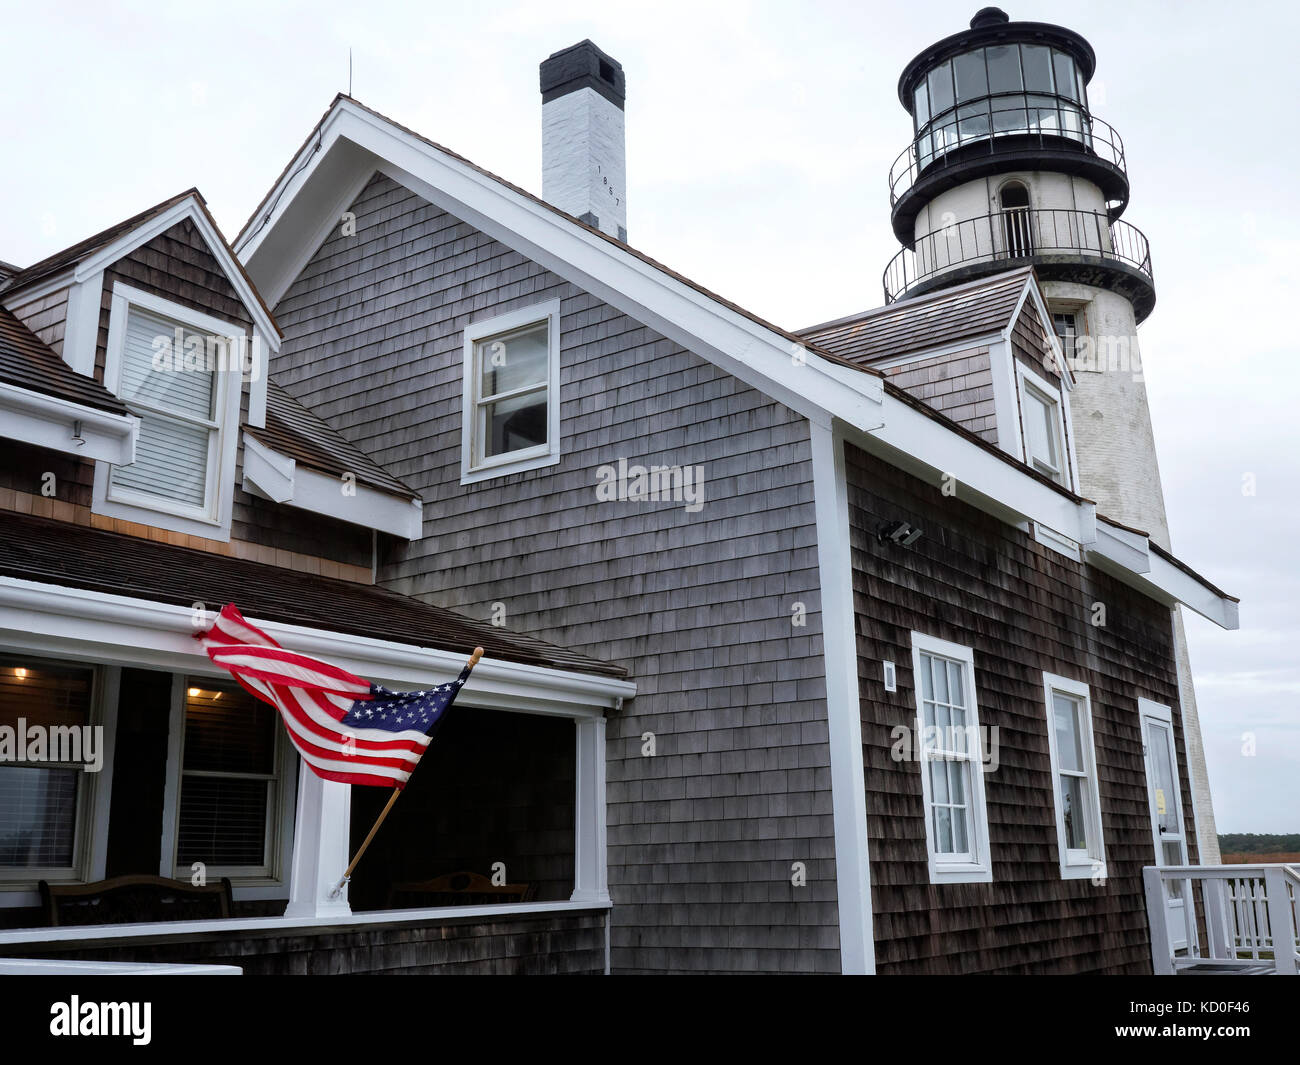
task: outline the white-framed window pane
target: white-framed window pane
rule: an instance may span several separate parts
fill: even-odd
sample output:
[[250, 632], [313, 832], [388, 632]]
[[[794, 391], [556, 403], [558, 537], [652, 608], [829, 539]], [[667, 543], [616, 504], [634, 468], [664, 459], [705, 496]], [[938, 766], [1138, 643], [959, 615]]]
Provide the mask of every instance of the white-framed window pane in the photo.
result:
[[1063, 774], [1060, 778], [1060, 785], [1067, 849], [1087, 851], [1089, 845], [1087, 827], [1087, 791], [1086, 782], [1083, 777]]
[[83, 770], [71, 768], [44, 768], [0, 765], [0, 866], [38, 868], [71, 866], [74, 856], [78, 786]]
[[498, 456], [543, 445], [548, 442], [547, 431], [548, 401], [545, 389], [512, 398], [484, 404], [481, 423], [484, 435], [482, 452], [485, 458]]
[[196, 776], [186, 775], [183, 779], [176, 862], [183, 867], [198, 862], [214, 866], [260, 866], [265, 862], [267, 816], [270, 788], [265, 780]]
[[1058, 451], [1057, 406], [1030, 386], [1024, 389], [1024, 413], [1027, 450], [1034, 464], [1047, 467], [1051, 473], [1060, 469]]
[[[84, 772], [77, 766], [0, 762], [0, 866], [27, 868], [56, 868], [74, 865], [80, 793]], [[91, 724], [91, 703], [94, 684], [93, 668], [7, 657], [0, 660], [0, 725], [9, 729], [40, 727], [53, 744], [53, 729], [78, 729]], [[67, 755], [85, 757], [79, 743]], [[52, 746], [46, 746], [45, 757], [57, 756]]]
[[1053, 700], [1054, 723], [1060, 770], [1072, 772], [1085, 772], [1085, 767], [1079, 725], [1079, 701], [1060, 693], [1054, 693]]
[[936, 844], [936, 851], [941, 854], [951, 854], [956, 852], [954, 845], [952, 826], [952, 810], [945, 806], [936, 806], [934, 813]]
[[546, 383], [549, 371], [549, 330], [546, 323], [518, 333], [481, 342], [478, 346], [480, 371], [480, 397], [485, 399], [522, 388]]
[[[119, 395], [130, 406], [135, 403], [206, 421], [214, 417], [216, 363], [209, 363], [210, 345], [217, 342], [155, 315], [133, 308], [128, 313], [124, 342]], [[161, 351], [168, 356], [155, 364], [155, 356]], [[210, 353], [215, 360], [216, 352], [213, 347]]]
[[129, 465], [112, 467], [112, 485], [191, 506], [203, 507], [206, 503], [209, 456], [215, 429], [155, 413], [140, 413], [141, 423], [137, 441], [135, 461]]
[[278, 748], [280, 724], [276, 710], [230, 682], [191, 677], [186, 690], [184, 734], [176, 852], [176, 863], [183, 868], [197, 861], [216, 867], [262, 867], [267, 861], [269, 845], [268, 830], [278, 812], [272, 809], [278, 793]]

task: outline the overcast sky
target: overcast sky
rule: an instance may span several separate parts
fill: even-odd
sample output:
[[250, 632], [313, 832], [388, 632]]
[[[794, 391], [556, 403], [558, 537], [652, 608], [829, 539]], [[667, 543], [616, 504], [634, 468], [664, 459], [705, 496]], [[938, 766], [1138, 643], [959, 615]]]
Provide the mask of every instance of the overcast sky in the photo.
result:
[[[710, 2], [385, 3], [14, 3], [6, 0], [0, 55], [8, 106], [0, 110], [0, 193], [8, 204], [0, 257], [23, 266], [192, 185], [199, 187], [227, 236], [233, 237], [336, 93], [346, 90], [351, 46], [356, 98], [520, 185], [540, 193], [540, 106], [537, 65], [546, 55], [588, 36], [623, 64], [627, 80], [629, 242], [780, 326], [797, 328], [881, 304], [880, 273], [897, 248], [888, 224], [886, 173], [911, 131], [894, 89], [903, 64], [927, 44], [964, 28], [980, 3], [718, 3]], [[1296, 66], [1281, 53], [1300, 36], [1297, 5], [1038, 1], [1006, 5], [1011, 18], [1063, 23], [1085, 34], [1099, 54], [1092, 108], [1123, 135], [1134, 192], [1126, 218], [1150, 237], [1159, 301], [1140, 338], [1175, 552], [1242, 602], [1242, 629], [1228, 633], [1190, 615], [1188, 633], [1220, 831], [1300, 832], [1300, 568], [1296, 561], [1300, 497], [1296, 317], [1300, 227]], [[1255, 734], [1256, 755], [1242, 755], [1244, 733]], [[1243, 495], [1244, 475], [1254, 474], [1256, 495]]]

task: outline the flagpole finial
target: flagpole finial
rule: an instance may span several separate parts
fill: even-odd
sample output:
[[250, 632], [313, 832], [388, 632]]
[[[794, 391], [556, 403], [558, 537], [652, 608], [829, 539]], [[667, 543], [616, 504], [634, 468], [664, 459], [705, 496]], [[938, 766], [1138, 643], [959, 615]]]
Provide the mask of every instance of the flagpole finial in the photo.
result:
[[477, 665], [484, 653], [484, 648], [480, 646], [475, 648], [469, 660], [468, 665], [470, 669]]

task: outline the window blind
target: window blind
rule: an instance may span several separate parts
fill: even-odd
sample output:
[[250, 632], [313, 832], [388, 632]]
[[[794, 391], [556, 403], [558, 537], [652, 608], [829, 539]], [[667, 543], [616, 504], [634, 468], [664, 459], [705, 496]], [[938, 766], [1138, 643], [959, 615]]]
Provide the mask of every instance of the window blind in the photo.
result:
[[[186, 369], [184, 342], [191, 338], [206, 343], [205, 338], [166, 319], [132, 308], [128, 314], [123, 346], [119, 394], [141, 421], [135, 460], [131, 465], [113, 467], [112, 482], [115, 486], [199, 508], [206, 504], [209, 457], [218, 432], [212, 423], [216, 398], [216, 368], [206, 361], [206, 348], [201, 348], [204, 359]], [[155, 366], [156, 340], [164, 337], [171, 345], [171, 356]]]

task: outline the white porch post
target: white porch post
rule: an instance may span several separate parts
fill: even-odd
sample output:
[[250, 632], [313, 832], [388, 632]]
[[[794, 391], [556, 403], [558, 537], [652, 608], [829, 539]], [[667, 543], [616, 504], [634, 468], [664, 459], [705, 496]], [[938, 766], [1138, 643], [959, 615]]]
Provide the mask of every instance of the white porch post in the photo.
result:
[[346, 886], [337, 898], [329, 897], [349, 862], [350, 809], [351, 785], [323, 780], [304, 763], [299, 768], [299, 785], [290, 882], [290, 897], [285, 916], [294, 918], [344, 916], [351, 915]]
[[1145, 867], [1143, 871], [1144, 889], [1150, 932], [1150, 941], [1154, 975], [1174, 975], [1175, 971], [1173, 950], [1170, 942], [1165, 887], [1159, 867]]
[[576, 719], [575, 871], [574, 886], [571, 901], [597, 904], [609, 902], [607, 875], [606, 809], [605, 721], [602, 715]]

